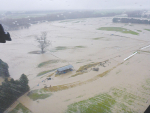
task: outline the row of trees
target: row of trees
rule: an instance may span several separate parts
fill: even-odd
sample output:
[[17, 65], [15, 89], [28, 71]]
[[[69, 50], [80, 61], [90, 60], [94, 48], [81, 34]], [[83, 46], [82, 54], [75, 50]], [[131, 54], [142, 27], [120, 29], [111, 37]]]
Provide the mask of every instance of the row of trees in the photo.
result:
[[0, 24], [1, 23], [8, 26], [9, 28], [9, 30], [14, 30], [26, 28], [29, 28], [31, 24], [35, 24], [39, 22], [52, 21], [60, 20], [69, 19], [85, 18], [98, 17], [108, 17], [118, 15], [118, 13], [105, 13], [107, 14], [96, 13], [93, 11], [86, 11], [78, 12], [80, 11], [75, 11], [69, 12], [71, 11], [65, 11], [67, 12], [59, 13], [47, 14], [47, 15], [39, 17], [30, 17], [18, 19], [6, 19], [0, 20]]
[[26, 92], [29, 91], [28, 80], [27, 76], [23, 74], [22, 74], [19, 80], [17, 80], [11, 79], [9, 82], [7, 78], [5, 78], [5, 80], [2, 84], [1, 86], [0, 84], [0, 113], [4, 112], [13, 102]]
[[135, 11], [129, 11], [125, 13], [129, 16], [127, 17], [141, 17], [142, 16], [143, 10], [137, 10]]
[[130, 23], [143, 24], [150, 24], [150, 20], [146, 20], [144, 19], [145, 20], [141, 19], [127, 18], [113, 18], [112, 22], [113, 21], [115, 23]]

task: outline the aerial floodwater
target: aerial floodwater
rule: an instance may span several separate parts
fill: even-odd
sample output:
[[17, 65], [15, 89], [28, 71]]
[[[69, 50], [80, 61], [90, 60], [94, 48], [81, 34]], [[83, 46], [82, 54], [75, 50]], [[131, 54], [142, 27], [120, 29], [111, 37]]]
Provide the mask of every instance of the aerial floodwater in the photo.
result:
[[23, 0], [19, 1], [15, 0], [10, 1], [8, 0], [2, 0], [3, 4], [0, 8], [0, 113], [144, 113], [150, 104], [150, 8], [150, 4], [148, 0], [110, 0], [55, 0]]
[[[112, 17], [102, 17], [100, 18], [92, 18], [76, 19], [41, 23], [33, 25], [28, 29], [23, 29], [11, 31], [10, 32], [13, 41], [6, 44], [1, 44], [0, 47], [4, 47], [6, 51], [0, 50], [1, 56], [2, 59], [9, 64], [9, 71], [13, 79], [18, 79], [22, 73], [26, 74], [29, 80], [30, 91], [18, 99], [8, 110], [16, 110], [25, 108], [28, 112], [39, 113], [46, 113], [51, 112], [55, 113], [68, 112], [83, 112], [85, 111], [89, 112], [93, 109], [103, 112], [142, 112], [146, 109], [150, 102], [149, 98], [150, 84], [150, 80], [149, 76], [150, 70], [150, 63], [149, 56], [150, 58], [149, 38], [150, 32], [146, 30], [149, 26], [138, 24], [132, 24], [132, 25], [121, 23], [112, 23]], [[43, 31], [47, 32], [47, 39], [51, 41], [52, 44], [46, 50], [45, 54], [40, 54], [35, 38], [35, 36], [41, 35]], [[138, 33], [138, 35], [134, 35], [129, 33], [125, 33], [114, 31], [100, 30], [101, 27], [111, 27], [124, 28]], [[73, 66], [73, 71], [58, 75], [56, 75], [57, 68], [65, 66], [69, 64]], [[93, 68], [99, 68], [99, 71], [93, 71]], [[51, 81], [46, 79], [51, 76]], [[139, 29], [142, 32], [138, 32]]]

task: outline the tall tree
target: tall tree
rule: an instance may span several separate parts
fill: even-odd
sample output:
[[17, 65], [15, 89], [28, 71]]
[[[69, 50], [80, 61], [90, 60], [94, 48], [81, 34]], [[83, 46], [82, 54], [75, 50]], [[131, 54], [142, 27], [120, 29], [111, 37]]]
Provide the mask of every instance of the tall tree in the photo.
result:
[[21, 89], [21, 91], [25, 92], [29, 90], [28, 81], [29, 81], [26, 75], [24, 74], [22, 74], [19, 81], [21, 86], [22, 86]]
[[43, 54], [46, 47], [47, 48], [50, 44], [51, 46], [51, 42], [48, 40], [47, 39], [47, 32], [42, 32], [41, 36], [40, 37], [36, 37], [37, 42], [40, 44], [38, 46], [41, 50], [42, 55]]

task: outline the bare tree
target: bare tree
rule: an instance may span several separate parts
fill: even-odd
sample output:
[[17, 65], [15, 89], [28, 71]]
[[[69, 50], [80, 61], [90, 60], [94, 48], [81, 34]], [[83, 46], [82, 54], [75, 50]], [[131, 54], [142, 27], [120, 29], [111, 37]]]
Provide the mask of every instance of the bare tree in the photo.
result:
[[43, 54], [46, 47], [47, 47], [52, 44], [51, 43], [48, 39], [47, 41], [47, 32], [42, 32], [41, 36], [39, 37], [41, 38], [37, 37], [36, 36], [36, 41], [40, 44], [38, 46], [41, 50], [42, 55]]

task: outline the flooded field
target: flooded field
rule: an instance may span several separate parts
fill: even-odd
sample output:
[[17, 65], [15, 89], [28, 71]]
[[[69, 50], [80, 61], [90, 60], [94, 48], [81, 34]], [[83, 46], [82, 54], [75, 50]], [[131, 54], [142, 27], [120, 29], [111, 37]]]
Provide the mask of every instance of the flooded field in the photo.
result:
[[[139, 113], [144, 112], [150, 103], [150, 93], [149, 95], [150, 87], [150, 45], [150, 25], [134, 24], [113, 23], [111, 17], [107, 18], [89, 18], [48, 22], [32, 25], [29, 29], [25, 29], [13, 31], [9, 31], [13, 40], [5, 44], [1, 44], [0, 48], [4, 47], [5, 51], [0, 49], [1, 57], [9, 66], [9, 71], [12, 78], [17, 79], [24, 73], [28, 76], [29, 81], [30, 91], [18, 99], [6, 112], [15, 113], [19, 112], [38, 113], [71, 113], [76, 112], [89, 113], [106, 112], [119, 113], [128, 112], [130, 113], [135, 112]], [[37, 46], [37, 44], [35, 37], [41, 35], [41, 32], [47, 32], [47, 37], [53, 44], [47, 48], [45, 54], [39, 54], [40, 50]], [[74, 70], [65, 74], [60, 75], [56, 75], [56, 70], [61, 67], [65, 66], [71, 64], [75, 69]], [[93, 68], [99, 68], [99, 71], [93, 71]], [[51, 81], [46, 79], [51, 76]], [[2, 81], [0, 77], [0, 83]]]

